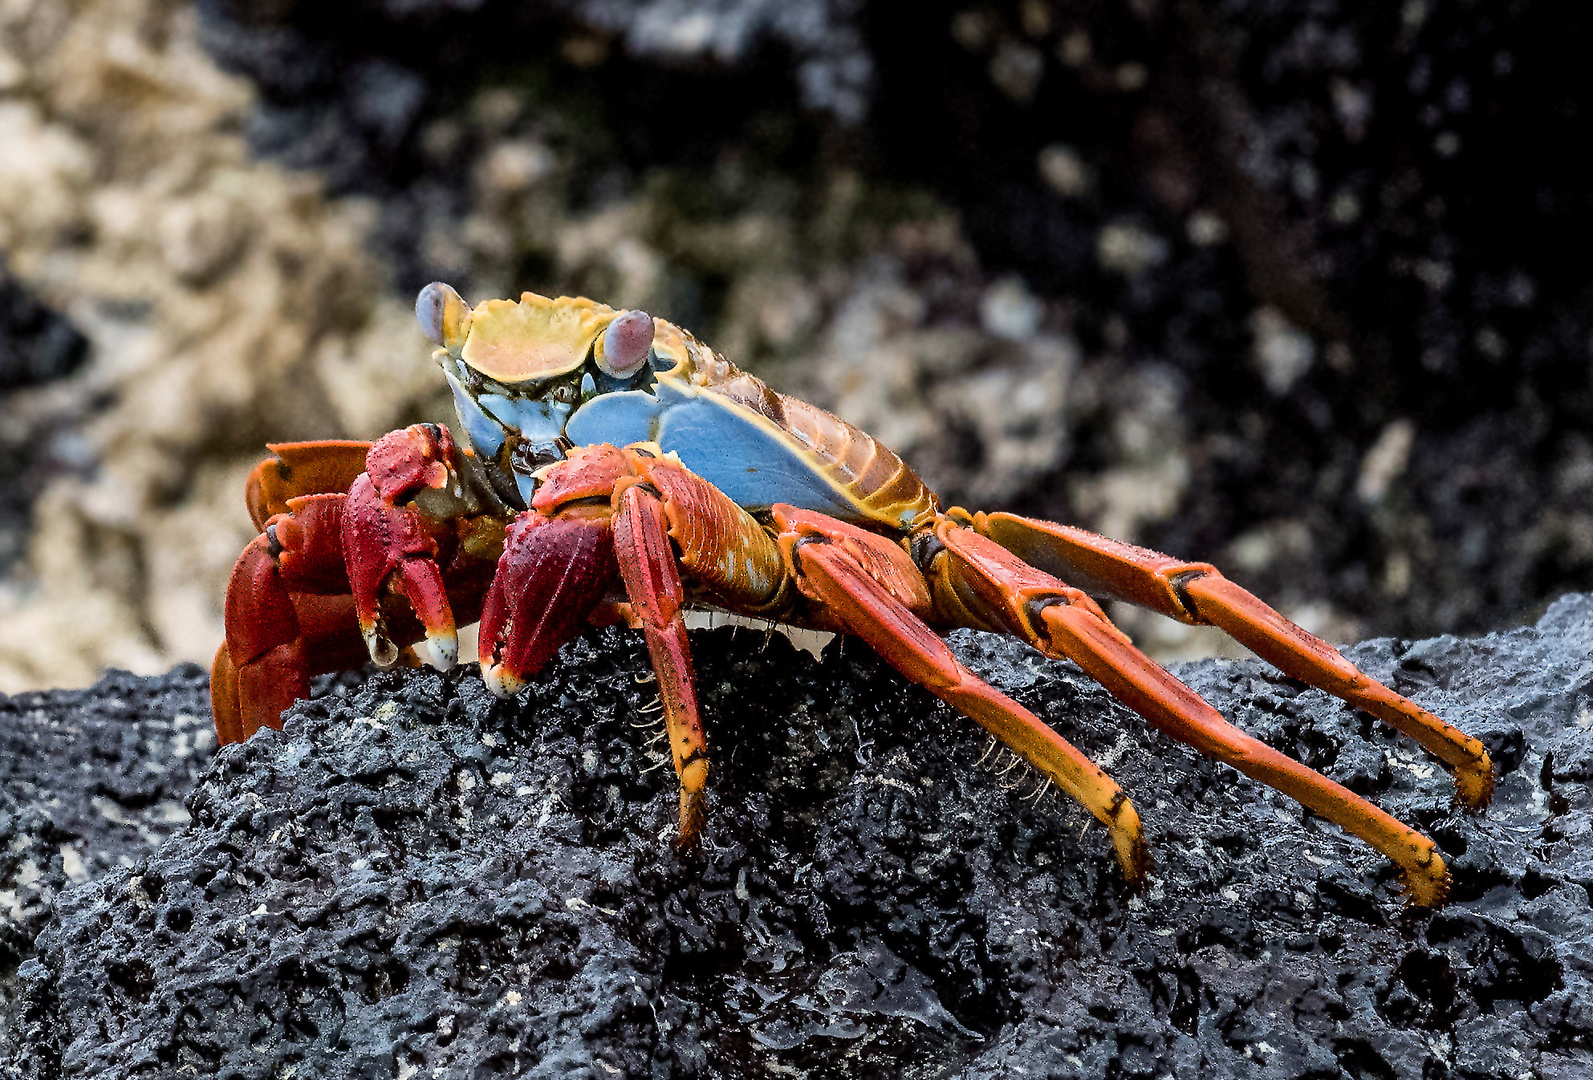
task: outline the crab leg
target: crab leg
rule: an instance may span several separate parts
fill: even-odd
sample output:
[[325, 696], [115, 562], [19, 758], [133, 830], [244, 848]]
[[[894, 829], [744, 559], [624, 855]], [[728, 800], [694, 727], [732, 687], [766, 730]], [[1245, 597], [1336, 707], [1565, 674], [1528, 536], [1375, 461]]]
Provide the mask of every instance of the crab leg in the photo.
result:
[[841, 626], [860, 637], [897, 670], [969, 716], [1072, 797], [1108, 828], [1124, 878], [1134, 887], [1142, 887], [1151, 862], [1136, 810], [1121, 789], [1096, 765], [1030, 711], [986, 683], [960, 664], [923, 617], [930, 607], [922, 580], [902, 550], [891, 542], [817, 513], [777, 504], [772, 512], [780, 531], [780, 546], [799, 589]]
[[1031, 566], [994, 541], [943, 517], [933, 534], [943, 547], [925, 569], [940, 608], [955, 620], [972, 613], [974, 626], [995, 623], [1026, 639], [1049, 656], [1071, 659], [1121, 701], [1165, 733], [1286, 794], [1370, 844], [1402, 868], [1406, 885], [1417, 904], [1440, 907], [1448, 893], [1449, 874], [1432, 841], [1347, 789], [1234, 727], [1204, 700], [1133, 646], [1083, 594]]
[[363, 441], [341, 440], [322, 440], [308, 442], [268, 444], [267, 448], [273, 456], [259, 462], [246, 482], [246, 502], [257, 529], [263, 532], [270, 517], [288, 512], [288, 502], [294, 498], [313, 494], [347, 492], [357, 477], [363, 472], [371, 444]]
[[1003, 513], [974, 515], [967, 521], [979, 532], [1031, 564], [1088, 590], [1131, 602], [1187, 624], [1216, 626], [1287, 675], [1332, 694], [1368, 712], [1413, 739], [1453, 770], [1458, 801], [1470, 809], [1483, 809], [1491, 800], [1494, 776], [1490, 755], [1480, 741], [1458, 730], [1414, 702], [1363, 674], [1330, 644], [1299, 627], [1208, 564], [1190, 563], [1068, 526]]
[[705, 788], [709, 767], [708, 752], [696, 698], [694, 673], [682, 610], [686, 597], [662, 499], [649, 485], [631, 484], [616, 497], [619, 510], [614, 522], [615, 552], [634, 616], [642, 623], [657, 680], [674, 766], [680, 785], [679, 845], [686, 848], [696, 844], [705, 818]]
[[697, 702], [685, 623], [680, 611], [687, 600], [683, 572], [695, 586], [735, 610], [753, 613], [779, 607], [786, 594], [786, 578], [779, 550], [762, 525], [718, 489], [646, 443], [616, 451], [601, 447], [577, 452], [571, 461], [583, 461], [611, 453], [621, 455], [628, 474], [613, 484], [615, 551], [633, 614], [643, 625], [658, 682], [672, 755], [681, 788], [679, 844], [695, 844], [703, 821], [709, 760]]
[[323, 494], [290, 499], [289, 512], [267, 519], [265, 530], [244, 550], [229, 580], [226, 601], [227, 637], [218, 650], [212, 669], [212, 707], [220, 742], [242, 741], [261, 727], [281, 728], [281, 712], [299, 698], [308, 696], [310, 675], [358, 664], [361, 652], [349, 611], [340, 536], [345, 495]]

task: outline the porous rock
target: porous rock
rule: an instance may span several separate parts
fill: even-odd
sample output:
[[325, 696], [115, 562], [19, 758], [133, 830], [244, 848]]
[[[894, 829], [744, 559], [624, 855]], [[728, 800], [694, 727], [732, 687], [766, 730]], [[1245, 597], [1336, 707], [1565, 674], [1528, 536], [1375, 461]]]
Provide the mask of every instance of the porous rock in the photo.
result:
[[123, 672], [109, 674], [91, 688], [0, 696], [0, 1061], [9, 1054], [17, 965], [33, 955], [35, 937], [49, 919], [53, 899], [64, 889], [102, 876], [112, 868], [131, 865], [189, 822], [183, 803], [216, 745], [204, 671], [186, 664], [159, 678], [139, 678]]
[[[1260, 594], [1331, 637], [1489, 630], [1534, 618], [1556, 594], [1593, 587], [1593, 414], [1585, 260], [1561, 254], [1593, 227], [1589, 116], [1567, 78], [1593, 46], [1593, 21], [1560, 5], [1312, 4], [1002, 0], [901, 5], [827, 0], [9, 0], [0, 12], [0, 242], [20, 286], [75, 324], [87, 344], [84, 367], [55, 392], [0, 406], [1, 485], [0, 520], [0, 689], [86, 684], [107, 665], [152, 672], [214, 653], [232, 560], [253, 534], [237, 490], [266, 441], [371, 437], [411, 419], [447, 419], [452, 406], [408, 312], [421, 284], [448, 279], [473, 300], [536, 291], [585, 295], [671, 317], [774, 386], [836, 411], [888, 442], [950, 501], [1049, 517], [1230, 568]], [[1137, 637], [1163, 657], [1210, 650], [1212, 640], [1137, 621]], [[28, 337], [25, 367], [51, 369], [49, 341]]]
[[1158, 736], [1075, 670], [995, 637], [957, 635], [961, 655], [1103, 763], [1137, 801], [1159, 864], [1147, 895], [1126, 894], [1099, 828], [987, 747], [972, 725], [897, 677], [856, 641], [830, 646], [819, 660], [753, 632], [714, 631], [693, 636], [714, 761], [711, 817], [700, 861], [673, 854], [674, 780], [662, 750], [647, 657], [634, 634], [610, 629], [577, 640], [519, 700], [494, 700], [474, 673], [401, 672], [330, 690], [289, 710], [285, 730], [219, 752], [187, 803], [194, 822], [150, 856], [63, 893], [22, 977], [19, 1075], [420, 1076], [1260, 1076], [1578, 1077], [1593, 1071], [1593, 595], [1560, 600], [1535, 627], [1473, 640], [1373, 641], [1351, 650], [1358, 664], [1486, 741], [1501, 767], [1495, 806], [1483, 817], [1456, 811], [1443, 770], [1369, 719], [1254, 662], [1201, 662], [1180, 674], [1235, 721], [1431, 833], [1452, 861], [1454, 896], [1438, 913], [1404, 908], [1388, 863], [1288, 800]]

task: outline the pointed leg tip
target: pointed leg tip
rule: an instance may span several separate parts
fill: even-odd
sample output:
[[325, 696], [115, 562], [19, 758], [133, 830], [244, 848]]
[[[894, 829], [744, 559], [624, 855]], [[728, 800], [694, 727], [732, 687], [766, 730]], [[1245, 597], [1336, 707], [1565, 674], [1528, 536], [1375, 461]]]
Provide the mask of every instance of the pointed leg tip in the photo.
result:
[[706, 817], [706, 796], [700, 791], [681, 790], [680, 795], [680, 807], [679, 830], [675, 845], [679, 852], [686, 855], [699, 853], [701, 849], [701, 836]]
[[1142, 838], [1137, 838], [1128, 852], [1119, 851], [1119, 862], [1125, 882], [1134, 893], [1143, 894], [1148, 891], [1150, 883], [1150, 873], [1153, 863], [1148, 846]]
[[1408, 908], [1435, 910], [1442, 908], [1447, 902], [1451, 892], [1453, 878], [1446, 868], [1436, 877], [1422, 876], [1409, 872], [1404, 874], [1402, 884], [1402, 892]]
[[1430, 849], [1430, 857], [1412, 864], [1406, 864], [1401, 867], [1401, 891], [1408, 908], [1437, 910], [1446, 904], [1451, 893], [1453, 878], [1442, 856], [1434, 849]]
[[1457, 770], [1455, 774], [1456, 789], [1455, 793], [1456, 801], [1468, 811], [1479, 812], [1486, 810], [1492, 801], [1495, 782], [1495, 769], [1489, 757], [1485, 754], [1477, 769]]

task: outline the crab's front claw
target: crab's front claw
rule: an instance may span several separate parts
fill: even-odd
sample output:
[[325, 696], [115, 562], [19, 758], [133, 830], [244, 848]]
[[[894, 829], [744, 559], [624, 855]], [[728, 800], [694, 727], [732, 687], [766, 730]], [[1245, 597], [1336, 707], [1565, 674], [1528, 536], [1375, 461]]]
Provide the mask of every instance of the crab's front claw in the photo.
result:
[[343, 544], [356, 615], [372, 661], [385, 668], [399, 660], [399, 645], [389, 630], [381, 607], [384, 592], [404, 597], [425, 629], [433, 666], [448, 671], [458, 660], [458, 641], [455, 621], [441, 573], [442, 545], [451, 543], [451, 533], [438, 522], [461, 489], [454, 466], [457, 452], [446, 428], [424, 424], [389, 433], [371, 447], [365, 472], [350, 488], [343, 518]]
[[611, 525], [606, 514], [568, 514], [553, 518], [526, 511], [509, 527], [497, 569], [482, 612], [479, 637], [481, 670], [487, 687], [500, 697], [512, 696], [572, 637], [618, 579]]
[[355, 613], [371, 659], [381, 667], [391, 667], [399, 658], [400, 648], [389, 628], [381, 604], [385, 592], [404, 597], [424, 627], [434, 667], [446, 671], [457, 663], [458, 643], [455, 622], [438, 563], [440, 550], [438, 532], [421, 513], [411, 507], [391, 506], [382, 500], [369, 476], [360, 476], [349, 493], [344, 515], [343, 541]]

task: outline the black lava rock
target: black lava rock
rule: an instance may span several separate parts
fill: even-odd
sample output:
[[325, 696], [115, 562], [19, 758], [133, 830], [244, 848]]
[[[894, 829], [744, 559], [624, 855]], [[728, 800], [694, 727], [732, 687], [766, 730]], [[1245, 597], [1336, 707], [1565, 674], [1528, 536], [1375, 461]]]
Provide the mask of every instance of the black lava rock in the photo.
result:
[[973, 725], [900, 679], [854, 640], [830, 646], [819, 660], [756, 633], [719, 630], [693, 636], [714, 761], [707, 843], [699, 860], [673, 853], [674, 779], [663, 752], [646, 654], [633, 634], [609, 629], [578, 640], [516, 701], [494, 700], [474, 673], [386, 673], [294, 706], [284, 730], [219, 752], [188, 801], [192, 824], [136, 863], [65, 891], [20, 976], [16, 1076], [655, 1076], [1444, 1077], [1589, 1076], [1593, 1061], [1593, 596], [1559, 601], [1536, 627], [1475, 640], [1375, 641], [1351, 650], [1362, 667], [1487, 741], [1501, 766], [1497, 800], [1486, 816], [1457, 812], [1443, 770], [1365, 716], [1250, 661], [1189, 664], [1180, 674], [1228, 716], [1432, 834], [1451, 860], [1456, 889], [1438, 913], [1405, 909], [1388, 863], [1288, 800], [1156, 735], [1074, 669], [987, 635], [956, 635], [962, 657], [1108, 767], [1138, 804], [1159, 864], [1146, 896], [1125, 893], [1099, 828], [987, 746]]
[[154, 680], [113, 672], [91, 688], [0, 696], [0, 1059], [10, 1050], [16, 967], [34, 954], [34, 939], [49, 917], [54, 898], [65, 888], [97, 878], [144, 857], [190, 820], [183, 803], [215, 748], [206, 672], [189, 664]]
[[4, 267], [0, 265], [0, 393], [64, 377], [80, 366], [87, 352], [87, 340], [70, 321], [39, 302]]

